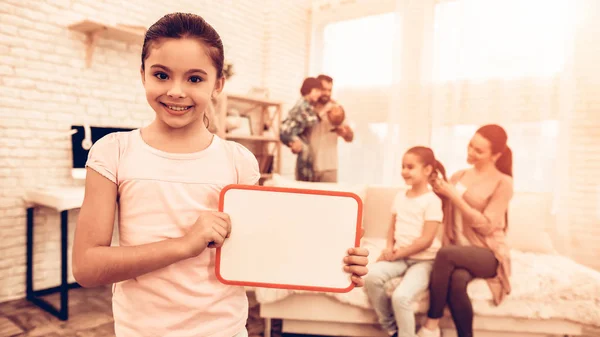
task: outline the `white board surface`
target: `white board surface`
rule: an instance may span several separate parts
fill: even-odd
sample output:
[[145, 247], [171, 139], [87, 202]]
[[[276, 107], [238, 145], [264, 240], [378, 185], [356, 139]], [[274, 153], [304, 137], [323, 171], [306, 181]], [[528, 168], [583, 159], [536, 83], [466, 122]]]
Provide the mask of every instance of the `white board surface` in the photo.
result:
[[350, 291], [353, 287], [348, 273], [343, 270], [344, 264], [343, 260], [349, 248], [359, 246], [362, 211], [362, 201], [354, 193], [257, 186], [229, 185], [221, 191], [220, 210], [230, 215], [232, 228], [231, 234], [222, 247], [217, 250], [216, 273], [220, 281], [227, 284], [261, 287], [320, 291], [343, 292]]

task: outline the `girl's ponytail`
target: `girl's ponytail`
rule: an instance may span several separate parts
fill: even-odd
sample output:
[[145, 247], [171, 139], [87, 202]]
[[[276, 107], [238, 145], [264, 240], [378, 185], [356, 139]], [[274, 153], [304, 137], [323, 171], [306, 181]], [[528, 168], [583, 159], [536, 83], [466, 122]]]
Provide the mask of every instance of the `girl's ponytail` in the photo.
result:
[[446, 181], [447, 181], [446, 172], [445, 168], [441, 162], [439, 162], [436, 158], [435, 163], [435, 167], [434, 165], [435, 170], [441, 174], [443, 179]]
[[[432, 166], [432, 171], [429, 177], [429, 181], [431, 186], [433, 180], [440, 178], [447, 182], [446, 172], [445, 167], [436, 159], [432, 149], [427, 147], [421, 146], [416, 146], [409, 149], [406, 153], [410, 153], [418, 156], [421, 160], [424, 166]], [[448, 212], [448, 208], [450, 205], [448, 198], [440, 194], [433, 192], [442, 200], [442, 208], [445, 219]]]
[[[440, 177], [445, 181], [447, 181], [446, 172], [445, 168], [442, 163], [435, 159], [434, 171], [433, 173], [434, 177], [432, 178], [436, 178]], [[449, 201], [447, 197], [440, 194], [438, 193], [434, 193], [441, 199], [442, 203], [442, 210], [444, 211], [444, 215], [447, 214], [446, 209], [449, 205]]]

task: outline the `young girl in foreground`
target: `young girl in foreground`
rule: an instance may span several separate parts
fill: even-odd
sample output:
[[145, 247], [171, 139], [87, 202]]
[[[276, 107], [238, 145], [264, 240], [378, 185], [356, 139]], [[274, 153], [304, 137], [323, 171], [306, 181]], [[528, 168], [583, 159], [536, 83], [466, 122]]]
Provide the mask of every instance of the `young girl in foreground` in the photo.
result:
[[[414, 337], [416, 328], [412, 303], [415, 296], [427, 289], [434, 258], [442, 243], [435, 237], [443, 218], [443, 204], [441, 199], [429, 189], [429, 180], [435, 178], [440, 173], [445, 180], [445, 169], [435, 158], [432, 150], [425, 147], [414, 147], [407, 151], [402, 160], [402, 175], [407, 185], [411, 186], [410, 190], [398, 192], [392, 206], [392, 218], [388, 233], [387, 246], [371, 269], [365, 280], [365, 289], [378, 317], [382, 328], [388, 332], [390, 336], [405, 337]], [[403, 275], [402, 281], [394, 291], [390, 299], [386, 294], [385, 283], [391, 279]]]
[[[97, 141], [89, 152], [84, 202], [80, 212], [75, 235], [73, 257], [73, 275], [82, 286], [91, 287], [113, 283], [113, 309], [116, 337], [154, 336], [169, 337], [207, 336], [216, 337], [245, 336], [248, 305], [244, 288], [223, 285], [215, 278], [215, 247], [220, 247], [232, 231], [228, 215], [217, 211], [220, 190], [230, 183], [255, 185], [260, 177], [257, 160], [250, 151], [237, 143], [221, 139], [207, 131], [205, 110], [212, 96], [217, 95], [223, 88], [223, 45], [217, 32], [198, 15], [176, 13], [166, 15], [148, 29], [144, 41], [141, 58], [141, 77], [148, 102], [157, 115], [154, 121], [146, 127], [129, 132], [112, 133]], [[361, 276], [366, 275], [367, 253], [364, 248], [350, 248], [345, 268], [358, 286], [362, 285]], [[110, 247], [117, 202], [119, 206], [119, 247]]]

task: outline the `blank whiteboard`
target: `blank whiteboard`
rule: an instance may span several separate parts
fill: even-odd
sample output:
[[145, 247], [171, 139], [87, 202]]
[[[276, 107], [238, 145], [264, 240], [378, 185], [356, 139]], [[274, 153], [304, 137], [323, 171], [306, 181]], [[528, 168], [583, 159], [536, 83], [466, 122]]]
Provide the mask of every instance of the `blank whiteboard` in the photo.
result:
[[344, 264], [343, 260], [350, 247], [359, 247], [362, 216], [362, 201], [356, 194], [347, 192], [313, 190], [289, 188], [240, 185], [228, 185], [221, 191], [219, 207], [220, 211], [229, 214], [231, 221], [231, 235], [216, 252], [216, 276], [222, 283], [232, 285], [331, 292], [349, 292], [354, 286], [350, 279], [350, 274], [343, 270]]

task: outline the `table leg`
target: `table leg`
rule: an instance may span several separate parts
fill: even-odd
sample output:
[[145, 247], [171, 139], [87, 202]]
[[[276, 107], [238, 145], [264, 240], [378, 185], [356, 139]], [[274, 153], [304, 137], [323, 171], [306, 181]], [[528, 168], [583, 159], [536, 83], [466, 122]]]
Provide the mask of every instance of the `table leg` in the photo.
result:
[[[34, 238], [33, 234], [34, 212], [34, 207], [27, 208], [27, 231], [26, 254], [27, 265], [26, 272], [26, 299], [39, 307], [49, 313], [64, 321], [68, 320], [68, 293], [69, 289], [81, 287], [78, 283], [68, 283], [68, 214], [68, 210], [61, 211], [61, 286], [38, 290], [33, 290], [33, 250]], [[51, 294], [60, 292], [60, 310], [42, 298], [40, 297]]]

